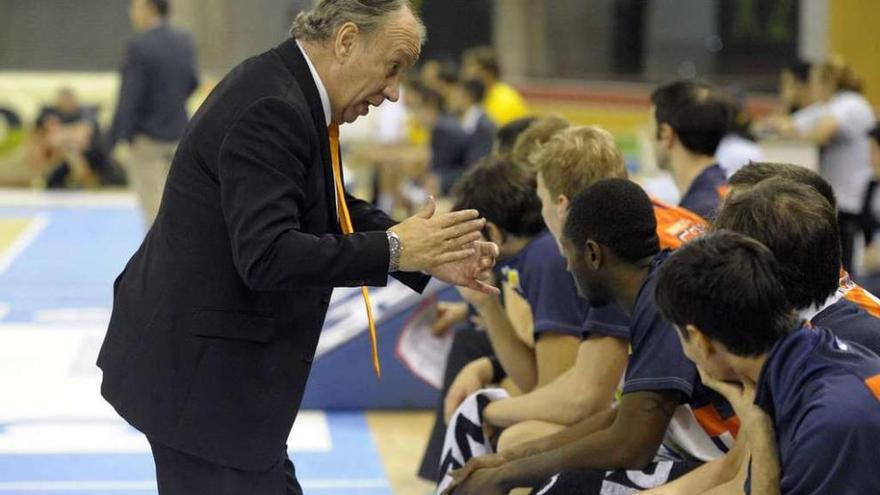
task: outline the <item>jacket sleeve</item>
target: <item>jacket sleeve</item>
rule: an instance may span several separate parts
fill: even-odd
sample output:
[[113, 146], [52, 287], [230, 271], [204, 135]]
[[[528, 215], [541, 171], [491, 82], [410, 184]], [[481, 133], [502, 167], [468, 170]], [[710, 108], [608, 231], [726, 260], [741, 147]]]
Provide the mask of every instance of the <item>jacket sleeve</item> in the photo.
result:
[[120, 140], [131, 140], [134, 136], [136, 129], [138, 114], [142, 109], [147, 87], [147, 80], [149, 76], [145, 60], [140, 47], [134, 42], [130, 42], [127, 48], [121, 71], [120, 91], [111, 132], [111, 145]]
[[[356, 232], [365, 231], [385, 231], [392, 226], [398, 223], [392, 219], [385, 213], [371, 204], [346, 193], [346, 200], [352, 220], [353, 226]], [[417, 292], [422, 292], [429, 281], [430, 277], [421, 273], [415, 272], [395, 272], [390, 274], [396, 279]], [[386, 258], [391, 256], [386, 250]]]
[[377, 223], [373, 232], [360, 232], [349, 235], [315, 235], [301, 231], [300, 219], [304, 206], [313, 198], [307, 198], [303, 186], [314, 156], [320, 152], [312, 132], [313, 124], [291, 105], [279, 98], [269, 97], [253, 103], [229, 129], [220, 147], [218, 170], [222, 208], [229, 235], [235, 265], [244, 282], [254, 290], [291, 290], [311, 286], [316, 287], [368, 285], [381, 286], [386, 284], [389, 259], [387, 237]]

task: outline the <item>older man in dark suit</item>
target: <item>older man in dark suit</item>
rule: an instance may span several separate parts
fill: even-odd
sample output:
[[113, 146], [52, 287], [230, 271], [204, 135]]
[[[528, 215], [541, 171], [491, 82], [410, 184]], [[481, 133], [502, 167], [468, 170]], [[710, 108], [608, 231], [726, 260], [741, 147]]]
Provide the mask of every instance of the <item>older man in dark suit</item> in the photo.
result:
[[296, 18], [290, 40], [237, 66], [217, 87], [188, 126], [173, 163], [158, 216], [143, 243], [114, 284], [114, 309], [98, 362], [104, 373], [102, 394], [130, 424], [145, 433], [153, 448], [160, 494], [301, 494], [284, 445], [298, 410], [333, 287], [386, 284], [389, 273], [417, 291], [424, 287], [430, 274], [448, 282], [496, 293], [478, 278], [493, 265], [498, 246], [478, 240], [485, 223], [474, 210], [435, 215], [432, 202], [420, 213], [397, 224], [382, 212], [344, 192], [338, 150], [338, 123], [351, 122], [385, 100], [397, 100], [400, 80], [419, 55], [424, 29], [406, 0], [326, 0]]
[[115, 156], [125, 169], [130, 183], [138, 197], [147, 228], [153, 222], [158, 211], [164, 185], [175, 150], [188, 122], [186, 102], [198, 85], [195, 52], [191, 36], [185, 31], [171, 26], [167, 20], [169, 9], [169, 0], [132, 0], [129, 13], [133, 27], [139, 34], [129, 42], [122, 66], [120, 89], [111, 136]]

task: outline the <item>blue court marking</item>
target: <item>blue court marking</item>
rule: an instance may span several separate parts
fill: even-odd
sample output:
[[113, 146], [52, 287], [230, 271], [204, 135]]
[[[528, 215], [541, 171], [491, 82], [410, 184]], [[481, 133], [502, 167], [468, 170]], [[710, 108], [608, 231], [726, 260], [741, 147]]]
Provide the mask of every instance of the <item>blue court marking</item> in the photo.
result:
[[[143, 235], [139, 213], [132, 207], [7, 207], [0, 207], [0, 218], [26, 218], [44, 214], [48, 220], [47, 226], [0, 276], [0, 303], [9, 304], [9, 311], [1, 323], [34, 323], [39, 311], [56, 309], [99, 308], [109, 311], [112, 306], [112, 282], [139, 245]], [[151, 454], [66, 454], [0, 454], [0, 495], [156, 495], [152, 484], [156, 478]], [[392, 495], [382, 464], [363, 412], [331, 412], [327, 417], [333, 447], [330, 452], [291, 452], [300, 481], [308, 495]], [[0, 423], [0, 436], [5, 427]]]
[[9, 304], [10, 310], [2, 322], [9, 323], [33, 323], [37, 311], [64, 308], [103, 308], [109, 311], [112, 305], [112, 282], [139, 245], [143, 235], [138, 211], [132, 208], [36, 208], [2, 207], [0, 211], [0, 218], [26, 218], [41, 214], [48, 217], [48, 225], [0, 277], [0, 303]]
[[[111, 492], [106, 490], [73, 490], [77, 483], [92, 482], [105, 483], [120, 482], [136, 486], [151, 482], [156, 478], [151, 454], [0, 454], [0, 494], [7, 495], [41, 494], [50, 495], [65, 493], [104, 495]], [[296, 467], [298, 477], [308, 493], [319, 494], [331, 494], [352, 493], [360, 495], [391, 495], [390, 487], [382, 487], [386, 476], [363, 412], [334, 412], [327, 415], [333, 449], [329, 452], [290, 452], [291, 457]], [[120, 489], [112, 492], [132, 495], [155, 494], [155, 490]], [[15, 487], [34, 482], [34, 488], [42, 484], [52, 484], [56, 489], [20, 490]], [[370, 488], [356, 488], [357, 480], [365, 480]]]

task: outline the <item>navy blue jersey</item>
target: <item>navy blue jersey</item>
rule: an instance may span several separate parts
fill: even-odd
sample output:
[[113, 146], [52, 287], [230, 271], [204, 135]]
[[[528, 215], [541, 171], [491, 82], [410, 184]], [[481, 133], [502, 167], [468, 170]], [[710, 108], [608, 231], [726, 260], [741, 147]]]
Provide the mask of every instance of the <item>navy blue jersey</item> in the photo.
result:
[[512, 288], [524, 297], [531, 307], [533, 316], [534, 332], [537, 338], [542, 332], [550, 331], [575, 335], [580, 337], [583, 323], [587, 313], [587, 303], [578, 296], [573, 277], [567, 272], [565, 259], [551, 233], [545, 231], [537, 236], [516, 255], [503, 262], [501, 268], [502, 276]]
[[781, 491], [783, 495], [827, 494], [841, 495], [877, 493], [880, 482], [880, 462], [877, 457], [880, 440], [880, 358], [859, 345], [837, 339], [829, 329], [800, 327], [776, 344], [770, 354], [759, 379], [755, 403], [769, 414], [773, 421], [778, 444], [781, 468]]
[[728, 403], [717, 393], [702, 385], [695, 365], [686, 357], [673, 325], [663, 317], [654, 300], [654, 296], [657, 280], [657, 269], [670, 253], [665, 250], [653, 260], [651, 273], [639, 293], [634, 307], [630, 329], [631, 354], [625, 376], [623, 390], [624, 394], [642, 391], [663, 391], [680, 392], [683, 403], [671, 419], [665, 445], [682, 455], [702, 460], [711, 460], [727, 452], [734, 442], [739, 422]]
[[880, 319], [871, 315], [854, 303], [849, 300], [842, 298], [812, 317], [810, 321], [813, 326], [826, 328], [830, 330], [837, 336], [845, 340], [857, 343], [869, 349], [875, 354], [880, 355]]
[[585, 338], [594, 335], [609, 336], [629, 341], [630, 337], [630, 328], [631, 320], [624, 310], [614, 303], [609, 303], [601, 307], [593, 306], [589, 307], [582, 329]]
[[702, 171], [694, 180], [688, 190], [683, 196], [680, 202], [680, 206], [697, 214], [707, 220], [713, 220], [723, 198], [727, 195], [729, 188], [724, 170], [717, 164], [713, 164]]

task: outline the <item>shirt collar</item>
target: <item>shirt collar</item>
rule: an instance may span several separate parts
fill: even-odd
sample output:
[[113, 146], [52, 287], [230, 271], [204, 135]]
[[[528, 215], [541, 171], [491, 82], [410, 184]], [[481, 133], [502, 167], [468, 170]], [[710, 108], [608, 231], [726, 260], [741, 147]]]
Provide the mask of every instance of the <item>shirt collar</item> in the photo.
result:
[[331, 122], [331, 109], [329, 96], [325, 87], [317, 71], [305, 50], [303, 48], [298, 39], [296, 43], [303, 55], [309, 68], [311, 74], [317, 88], [320, 98], [325, 119], [325, 123], [328, 127]]
[[815, 304], [803, 309], [798, 312], [799, 317], [804, 320], [810, 321], [823, 311], [843, 298], [844, 292], [839, 288], [835, 293], [827, 299], [821, 304]]
[[461, 121], [462, 128], [469, 134], [473, 134], [476, 130], [482, 113], [479, 106], [475, 105], [467, 109], [462, 118]]

